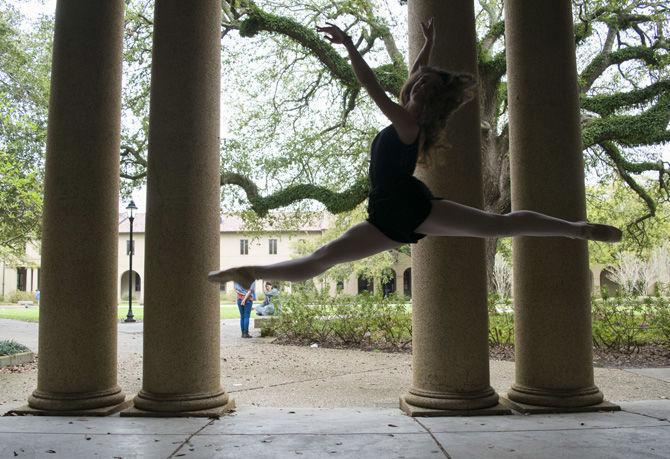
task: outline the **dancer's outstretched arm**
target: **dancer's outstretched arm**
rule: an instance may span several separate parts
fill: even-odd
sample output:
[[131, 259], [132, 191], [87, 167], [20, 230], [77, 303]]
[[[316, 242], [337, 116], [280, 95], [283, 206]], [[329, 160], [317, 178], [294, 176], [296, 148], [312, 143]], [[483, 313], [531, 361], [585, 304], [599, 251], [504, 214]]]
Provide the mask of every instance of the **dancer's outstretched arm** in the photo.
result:
[[317, 31], [325, 33], [327, 38], [331, 43], [344, 45], [349, 55], [354, 72], [358, 80], [365, 89], [376, 104], [393, 125], [400, 139], [407, 144], [411, 144], [417, 137], [419, 133], [419, 126], [415, 118], [403, 107], [390, 99], [381, 86], [373, 72], [358, 51], [352, 40], [347, 34], [334, 24], [328, 23], [327, 27], [317, 27]]
[[410, 71], [410, 75], [419, 70], [421, 66], [425, 66], [429, 64], [430, 55], [434, 41], [434, 36], [433, 19], [432, 17], [425, 23], [421, 22], [421, 26], [425, 41], [423, 46], [416, 58], [414, 63]]

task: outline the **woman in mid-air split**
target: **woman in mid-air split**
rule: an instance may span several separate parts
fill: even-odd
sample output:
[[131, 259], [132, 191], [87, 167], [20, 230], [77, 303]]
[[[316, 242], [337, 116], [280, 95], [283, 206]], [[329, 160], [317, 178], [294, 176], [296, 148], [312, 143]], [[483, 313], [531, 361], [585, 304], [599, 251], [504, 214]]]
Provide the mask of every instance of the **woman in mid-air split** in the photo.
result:
[[320, 274], [336, 264], [358, 260], [409, 243], [415, 243], [425, 236], [503, 237], [508, 236], [554, 236], [612, 242], [621, 240], [621, 230], [611, 226], [584, 222], [571, 222], [531, 211], [516, 211], [503, 215], [490, 213], [433, 196], [427, 186], [413, 176], [417, 160], [427, 162], [428, 151], [440, 151], [441, 135], [448, 117], [462, 105], [473, 98], [475, 81], [471, 75], [443, 70], [427, 66], [434, 36], [432, 19], [422, 25], [425, 42], [401, 91], [399, 105], [389, 98], [347, 34], [333, 24], [317, 28], [331, 43], [344, 45], [349, 55], [356, 78], [392, 124], [379, 132], [372, 143], [369, 171], [370, 191], [368, 198], [368, 219], [352, 227], [341, 236], [303, 258], [262, 266], [244, 266], [209, 273], [209, 281], [223, 283], [233, 280], [247, 287], [256, 279], [303, 281]]

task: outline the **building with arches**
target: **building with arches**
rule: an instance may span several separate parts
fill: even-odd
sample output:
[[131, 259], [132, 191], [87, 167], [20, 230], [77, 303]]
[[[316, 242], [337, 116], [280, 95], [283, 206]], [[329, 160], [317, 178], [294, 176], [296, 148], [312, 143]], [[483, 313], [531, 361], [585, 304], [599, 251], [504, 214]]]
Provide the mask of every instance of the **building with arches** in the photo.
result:
[[[320, 237], [329, 227], [332, 216], [321, 214], [314, 220], [295, 231], [275, 231], [269, 227], [255, 233], [244, 229], [242, 218], [235, 215], [223, 215], [220, 227], [220, 243], [221, 247], [220, 266], [224, 268], [246, 264], [267, 264], [291, 259], [293, 255], [293, 244], [297, 241]], [[342, 293], [353, 295], [364, 292], [378, 292], [395, 293], [408, 298], [412, 297], [411, 257], [399, 252], [396, 262], [389, 268], [384, 280], [379, 278], [368, 279], [353, 272], [347, 280], [333, 281], [326, 287], [332, 295]], [[25, 259], [18, 262], [4, 262], [0, 275], [1, 297], [10, 298], [15, 291], [21, 291], [34, 295], [40, 288], [41, 260], [39, 253], [39, 243], [28, 245]], [[133, 257], [133, 301], [144, 302], [145, 213], [136, 213], [134, 222], [133, 235], [135, 251]], [[118, 303], [128, 301], [129, 283], [127, 244], [129, 240], [129, 223], [122, 213], [119, 218], [118, 247]], [[592, 292], [599, 292], [602, 287], [607, 294], [614, 295], [617, 291], [618, 285], [607, 277], [610, 267], [599, 265], [592, 265], [589, 271]], [[221, 287], [223, 292], [232, 291], [232, 282]]]

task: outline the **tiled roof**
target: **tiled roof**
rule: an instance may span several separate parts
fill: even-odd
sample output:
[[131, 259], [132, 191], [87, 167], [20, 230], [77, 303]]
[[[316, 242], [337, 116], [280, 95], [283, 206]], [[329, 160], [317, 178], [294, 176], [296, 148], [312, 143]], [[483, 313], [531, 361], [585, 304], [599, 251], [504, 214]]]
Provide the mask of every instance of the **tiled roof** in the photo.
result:
[[[308, 216], [303, 216], [303, 224], [296, 230], [301, 231], [322, 231], [330, 227], [330, 222], [332, 218], [328, 213], [313, 213], [311, 218]], [[243, 220], [239, 215], [233, 214], [224, 214], [221, 218], [220, 232], [245, 232]], [[145, 233], [146, 213], [134, 213], [133, 233]], [[126, 213], [119, 213], [119, 233], [129, 233], [129, 221]], [[263, 231], [281, 231], [276, 227], [274, 227], [267, 223], [263, 225]]]

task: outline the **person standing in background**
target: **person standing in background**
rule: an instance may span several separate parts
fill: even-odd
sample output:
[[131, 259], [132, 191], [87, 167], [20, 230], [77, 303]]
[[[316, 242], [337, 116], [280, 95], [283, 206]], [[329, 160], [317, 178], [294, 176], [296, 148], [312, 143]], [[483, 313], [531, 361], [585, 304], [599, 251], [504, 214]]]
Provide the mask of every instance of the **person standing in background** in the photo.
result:
[[235, 281], [234, 286], [236, 292], [238, 309], [240, 313], [241, 338], [249, 338], [253, 337], [249, 333], [249, 328], [250, 318], [253, 302], [256, 298], [255, 293], [255, 281], [250, 285], [249, 289], [245, 289], [243, 286], [236, 282]]

